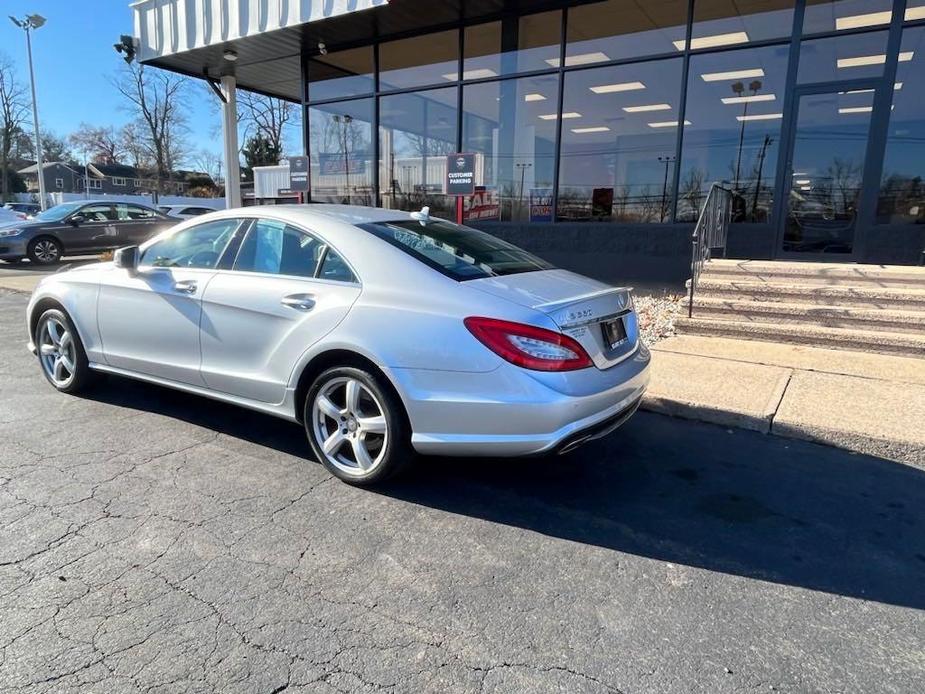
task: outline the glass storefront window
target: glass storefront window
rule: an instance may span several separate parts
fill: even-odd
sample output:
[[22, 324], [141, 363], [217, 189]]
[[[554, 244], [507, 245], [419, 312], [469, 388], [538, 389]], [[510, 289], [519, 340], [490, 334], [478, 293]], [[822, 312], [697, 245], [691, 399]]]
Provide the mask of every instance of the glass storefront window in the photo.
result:
[[[537, 221], [551, 221], [551, 202], [556, 152], [556, 134], [558, 90], [558, 75], [547, 75], [468, 85], [463, 90], [463, 151], [476, 153], [476, 196], [465, 201], [464, 214], [466, 220]], [[581, 121], [581, 114], [565, 113], [570, 128]]]
[[308, 65], [308, 98], [311, 102], [372, 93], [374, 89], [374, 70], [373, 47], [368, 46], [316, 56], [310, 59]]
[[[805, 41], [801, 42], [798, 75], [798, 82], [803, 84], [876, 77], [882, 76], [885, 62], [888, 32], [872, 32]], [[909, 56], [900, 55], [900, 61], [904, 61]]]
[[444, 83], [449, 80], [456, 81], [458, 70], [459, 36], [457, 31], [451, 30], [382, 43], [379, 49], [380, 73], [380, 90], [398, 89]]
[[804, 253], [844, 254], [852, 252], [855, 244], [858, 210], [873, 103], [873, 93], [864, 89], [851, 92], [810, 93], [800, 96], [795, 103], [796, 116], [793, 137], [792, 162], [786, 208], [782, 249], [787, 252]]
[[424, 205], [429, 206], [433, 215], [450, 219], [455, 219], [455, 200], [443, 194], [443, 186], [446, 174], [446, 155], [456, 152], [457, 112], [457, 88], [451, 87], [420, 92], [383, 96], [380, 101], [380, 197], [382, 206], [389, 209], [420, 210]]
[[561, 37], [562, 11], [552, 11], [522, 17], [470, 26], [465, 29], [464, 44], [465, 56], [463, 78], [468, 79], [487, 78], [519, 72], [547, 69], [558, 66]]
[[684, 50], [688, 4], [687, 0], [609, 0], [570, 8], [568, 12], [566, 58], [566, 66], [680, 51]]
[[374, 206], [376, 202], [373, 184], [372, 138], [373, 100], [368, 98], [333, 103], [308, 108], [308, 119], [311, 165], [310, 171], [311, 197], [314, 202], [323, 202]]
[[[892, 13], [893, 0], [808, 0], [803, 21], [803, 34], [809, 34], [856, 29], [868, 27], [884, 27], [889, 24]], [[916, 4], [914, 0], [908, 4]]]
[[695, 221], [712, 182], [724, 182], [735, 192], [733, 220], [737, 222], [768, 222], [774, 194], [774, 182], [782, 119], [788, 57], [787, 45], [691, 56], [677, 212], [678, 221]]
[[681, 85], [682, 59], [678, 59], [570, 72], [564, 78], [563, 112], [580, 113], [580, 117], [563, 121], [557, 218], [566, 221], [669, 222], [673, 195], [673, 182]]
[[787, 37], [792, 35], [794, 0], [752, 0], [744, 2], [735, 0], [695, 0], [691, 46], [693, 50], [748, 43], [757, 40]]
[[925, 224], [925, 103], [920, 96], [925, 88], [925, 28], [905, 28], [903, 33], [901, 51], [914, 52], [914, 59], [899, 64], [893, 94], [893, 99], [877, 209], [877, 219], [878, 223], [901, 224]]

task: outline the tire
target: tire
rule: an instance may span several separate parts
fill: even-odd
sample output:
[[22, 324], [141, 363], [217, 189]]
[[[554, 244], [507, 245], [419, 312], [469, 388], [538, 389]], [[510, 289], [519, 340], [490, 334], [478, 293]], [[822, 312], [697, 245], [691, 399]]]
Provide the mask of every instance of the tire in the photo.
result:
[[84, 389], [94, 381], [96, 375], [90, 368], [84, 348], [72, 321], [67, 314], [58, 309], [49, 309], [42, 313], [37, 323], [33, 338], [42, 372], [51, 385], [61, 392], [68, 393], [76, 393]]
[[309, 388], [303, 407], [303, 418], [306, 434], [316, 457], [333, 475], [350, 484], [364, 486], [379, 483], [395, 475], [415, 458], [410, 442], [410, 428], [403, 406], [391, 389], [381, 383], [380, 378], [361, 368], [350, 366], [340, 366], [328, 369], [319, 375]]
[[63, 253], [63, 248], [61, 244], [57, 239], [47, 236], [42, 236], [32, 240], [29, 244], [27, 250], [30, 261], [38, 265], [51, 265], [59, 262]]

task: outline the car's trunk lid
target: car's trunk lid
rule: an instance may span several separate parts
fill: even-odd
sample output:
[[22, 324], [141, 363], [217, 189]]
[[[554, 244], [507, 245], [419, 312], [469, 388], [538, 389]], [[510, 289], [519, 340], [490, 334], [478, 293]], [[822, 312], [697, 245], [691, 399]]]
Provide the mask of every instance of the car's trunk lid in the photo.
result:
[[630, 300], [630, 288], [612, 286], [565, 270], [555, 269], [471, 280], [465, 283], [471, 287], [540, 311], [549, 316], [563, 332], [574, 338], [582, 345], [599, 368], [606, 368], [620, 361], [635, 350], [638, 339], [638, 322]]

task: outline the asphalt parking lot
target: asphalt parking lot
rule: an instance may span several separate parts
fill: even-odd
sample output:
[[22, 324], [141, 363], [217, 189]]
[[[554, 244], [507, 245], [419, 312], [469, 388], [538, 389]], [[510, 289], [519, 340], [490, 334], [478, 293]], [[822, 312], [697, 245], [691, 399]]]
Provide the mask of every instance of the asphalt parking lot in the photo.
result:
[[110, 378], [85, 397], [60, 396], [45, 382], [25, 345], [24, 294], [0, 293], [0, 614], [0, 692], [270, 692], [293, 691], [511, 692], [923, 692], [925, 684], [925, 471], [810, 444], [640, 413], [618, 433], [561, 458], [534, 460], [427, 460], [404, 478], [371, 492], [339, 484], [311, 459], [299, 428], [280, 420], [147, 385]]

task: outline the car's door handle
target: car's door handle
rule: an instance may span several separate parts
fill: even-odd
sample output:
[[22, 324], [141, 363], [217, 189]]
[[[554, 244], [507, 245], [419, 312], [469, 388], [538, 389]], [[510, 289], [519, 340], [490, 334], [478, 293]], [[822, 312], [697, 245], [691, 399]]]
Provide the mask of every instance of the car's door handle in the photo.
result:
[[176, 282], [173, 286], [174, 290], [182, 293], [191, 294], [195, 293], [197, 290], [197, 282], [194, 280], [184, 280]]
[[313, 297], [305, 294], [296, 294], [283, 297], [280, 302], [284, 306], [304, 311], [309, 311], [313, 309], [316, 303]]

